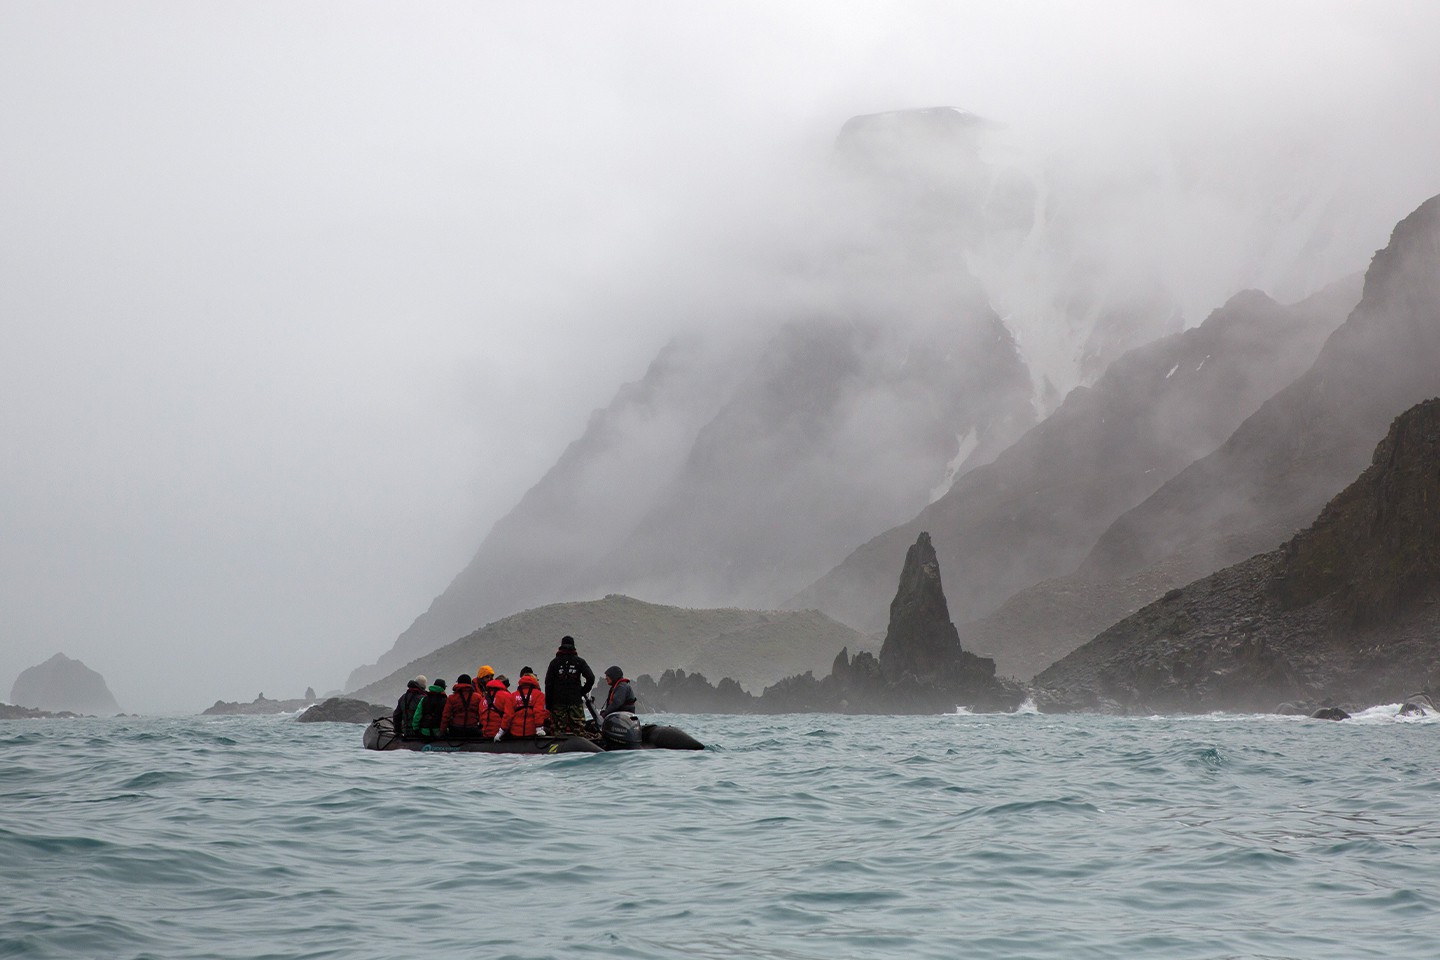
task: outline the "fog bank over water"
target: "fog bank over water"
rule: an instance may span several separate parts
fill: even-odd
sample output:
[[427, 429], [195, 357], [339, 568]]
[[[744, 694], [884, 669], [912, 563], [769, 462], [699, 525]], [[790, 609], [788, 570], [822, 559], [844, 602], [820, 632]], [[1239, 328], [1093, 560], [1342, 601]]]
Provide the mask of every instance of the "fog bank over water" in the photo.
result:
[[[1440, 8], [1406, 4], [1174, 3], [998, 5], [578, 4], [395, 7], [369, 4], [7, 3], [0, 11], [0, 685], [60, 650], [102, 673], [125, 710], [193, 709], [217, 698], [289, 697], [338, 685], [348, 668], [381, 652], [462, 566], [486, 531], [546, 469], [623, 382], [638, 379], [663, 344], [680, 332], [754, 334], [781, 320], [844, 300], [823, 265], [857, 227], [825, 185], [837, 132], [852, 115], [953, 103], [994, 123], [1007, 156], [1069, 202], [1066, 229], [1094, 244], [1097, 260], [1162, 276], [1191, 326], [1242, 286], [1291, 300], [1365, 265], [1398, 219], [1440, 188]], [[1015, 332], [1023, 353], [1048, 370], [1075, 366], [1038, 322]], [[1001, 277], [1013, 261], [966, 265]]]

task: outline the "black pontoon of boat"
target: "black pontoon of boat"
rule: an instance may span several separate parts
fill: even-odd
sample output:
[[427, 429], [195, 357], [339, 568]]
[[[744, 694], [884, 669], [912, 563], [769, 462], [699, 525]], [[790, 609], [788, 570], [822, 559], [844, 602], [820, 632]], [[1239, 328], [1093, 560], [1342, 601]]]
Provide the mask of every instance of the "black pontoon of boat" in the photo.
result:
[[613, 713], [606, 717], [598, 737], [564, 736], [507, 737], [497, 741], [489, 738], [446, 736], [435, 738], [407, 738], [396, 735], [391, 717], [382, 717], [372, 722], [363, 732], [364, 748], [375, 750], [407, 750], [421, 752], [463, 752], [509, 754], [540, 754], [585, 753], [638, 749], [700, 750], [705, 746], [677, 727], [642, 723], [633, 713]]

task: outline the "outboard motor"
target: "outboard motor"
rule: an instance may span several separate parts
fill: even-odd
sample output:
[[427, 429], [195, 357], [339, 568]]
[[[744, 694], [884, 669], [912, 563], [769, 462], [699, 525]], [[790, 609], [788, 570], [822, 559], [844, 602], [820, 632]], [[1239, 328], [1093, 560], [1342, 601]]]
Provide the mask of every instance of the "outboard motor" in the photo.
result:
[[637, 749], [642, 747], [642, 731], [639, 719], [634, 713], [614, 712], [605, 717], [602, 728], [602, 736], [607, 749]]

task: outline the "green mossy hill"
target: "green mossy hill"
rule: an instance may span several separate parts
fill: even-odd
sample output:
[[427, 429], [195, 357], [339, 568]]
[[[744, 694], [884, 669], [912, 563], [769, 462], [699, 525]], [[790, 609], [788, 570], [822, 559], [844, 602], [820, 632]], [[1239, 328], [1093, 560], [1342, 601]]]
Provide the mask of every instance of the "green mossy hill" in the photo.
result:
[[579, 651], [598, 676], [609, 664], [619, 664], [631, 676], [677, 668], [735, 680], [754, 691], [789, 674], [828, 667], [839, 649], [869, 646], [866, 637], [814, 611], [761, 611], [737, 609], [692, 609], [654, 604], [617, 594], [599, 600], [546, 605], [496, 621], [430, 654], [417, 658], [384, 678], [351, 693], [355, 698], [381, 700], [397, 698], [410, 678], [419, 674], [452, 682], [459, 673], [473, 674], [480, 665], [489, 665], [514, 680], [522, 666], [531, 665], [542, 676], [563, 635], [575, 636]]
[[1306, 707], [1339, 704], [1350, 710], [1406, 699], [1418, 690], [1440, 690], [1440, 432], [1440, 398], [1418, 404], [1395, 420], [1362, 476], [1331, 500], [1314, 523], [1282, 546], [1174, 590], [1104, 632], [1036, 677], [1036, 700], [1042, 709], [1141, 712], [1269, 711], [1284, 703]]

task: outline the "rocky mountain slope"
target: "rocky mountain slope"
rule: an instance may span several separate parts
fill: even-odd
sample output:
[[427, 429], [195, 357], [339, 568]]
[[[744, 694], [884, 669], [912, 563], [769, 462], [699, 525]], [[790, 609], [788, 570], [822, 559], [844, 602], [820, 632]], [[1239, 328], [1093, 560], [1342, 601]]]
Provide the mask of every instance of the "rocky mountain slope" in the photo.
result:
[[101, 675], [78, 660], [70, 659], [62, 653], [58, 653], [45, 662], [20, 672], [10, 694], [10, 702], [18, 706], [36, 708], [49, 711], [110, 716], [120, 712], [120, 708]]
[[[591, 591], [610, 581], [645, 596], [665, 597], [687, 605], [776, 605], [823, 572], [857, 540], [913, 514], [931, 499], [931, 490], [957, 455], [992, 456], [1031, 421], [1029, 378], [1006, 329], [983, 303], [956, 303], [954, 323], [923, 338], [914, 329], [900, 339], [880, 324], [795, 326], [782, 333], [755, 374], [700, 433], [679, 474], [640, 523], [587, 578]], [[962, 452], [961, 437], [973, 439]]]
[[828, 667], [839, 650], [867, 646], [866, 638], [814, 611], [774, 612], [733, 609], [689, 609], [651, 604], [616, 594], [599, 600], [548, 605], [497, 621], [442, 648], [412, 660], [387, 676], [356, 691], [355, 698], [382, 702], [399, 696], [409, 678], [419, 674], [452, 682], [459, 673], [473, 673], [484, 663], [514, 680], [527, 664], [542, 676], [562, 636], [572, 635], [597, 676], [614, 662], [635, 676], [675, 667], [731, 678], [756, 691], [786, 675]]
[[[960, 476], [947, 493], [909, 521], [874, 538], [785, 605], [798, 608], [815, 607], [866, 632], [881, 628], [888, 573], [921, 529], [937, 531], [941, 561], [951, 573], [949, 600], [962, 622], [988, 614], [1011, 595], [1039, 581], [1069, 572], [1086, 556], [1108, 525], [1198, 458], [1214, 450], [1258, 406], [1306, 368], [1358, 296], [1358, 283], [1347, 282], [1298, 304], [1284, 307], [1256, 290], [1236, 295], [1198, 327], [1132, 350], [1111, 365], [1093, 387], [1074, 390], [1057, 411], [990, 463]], [[998, 661], [1002, 672], [1028, 677], [1055, 657], [1034, 665], [1005, 646], [966, 641]]]
[[[830, 164], [796, 186], [749, 253], [763, 261], [733, 305], [706, 303], [725, 332], [668, 349], [639, 383], [623, 389], [554, 467], [486, 537], [471, 562], [376, 664], [356, 670], [346, 687], [354, 688], [482, 624], [536, 604], [621, 591], [686, 605], [770, 606], [812, 582], [872, 536], [910, 517], [1056, 407], [1074, 386], [1092, 382], [1124, 351], [1184, 326], [1184, 305], [1211, 304], [1244, 285], [1309, 283], [1315, 269], [1329, 277], [1340, 231], [1317, 183], [1251, 184], [1237, 197], [1223, 184], [1189, 180], [1183, 166], [1113, 182], [1062, 169], [1000, 125], [949, 107], [854, 117], [841, 129]], [[1254, 228], [1232, 270], [1197, 269], [1170, 259], [1175, 250], [1204, 249], [1186, 217], [1153, 217], [1154, 210], [1189, 210], [1229, 210]], [[878, 627], [896, 554], [887, 556], [867, 622]], [[957, 597], [957, 613], [973, 618], [972, 602]]]
[[1323, 702], [1353, 708], [1402, 700], [1418, 690], [1440, 690], [1440, 491], [1440, 399], [1427, 400], [1397, 418], [1361, 476], [1328, 503], [1313, 524], [1275, 550], [1251, 558], [1170, 593], [1107, 630], [1036, 677], [1037, 702], [1045, 709], [1139, 712], [1268, 711], [1285, 701], [1308, 709]]
[[1057, 656], [1174, 587], [1272, 547], [1312, 520], [1323, 505], [1364, 467], [1373, 441], [1400, 412], [1440, 390], [1440, 215], [1440, 196], [1427, 201], [1395, 227], [1389, 245], [1376, 254], [1366, 274], [1362, 298], [1346, 321], [1327, 340], [1311, 368], [1261, 406], [1220, 447], [1176, 475], [1105, 531], [1090, 555], [1072, 573], [1028, 588], [981, 622], [963, 625], [962, 635], [977, 651], [1015, 651], [1005, 657], [1038, 669], [1047, 654]]

